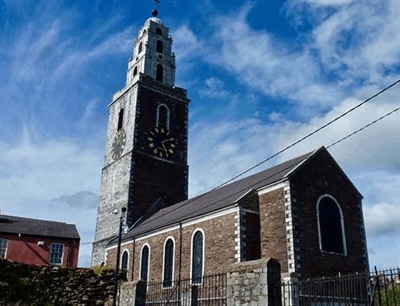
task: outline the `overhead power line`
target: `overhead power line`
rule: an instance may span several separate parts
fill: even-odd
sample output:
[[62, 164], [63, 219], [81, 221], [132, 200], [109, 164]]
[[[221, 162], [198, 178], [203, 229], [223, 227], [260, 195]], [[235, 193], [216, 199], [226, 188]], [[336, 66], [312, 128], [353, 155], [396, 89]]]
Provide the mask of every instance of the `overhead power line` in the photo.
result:
[[329, 148], [351, 137], [365, 129], [371, 126], [381, 120], [385, 118], [394, 113], [400, 109], [400, 107], [399, 107], [395, 109], [386, 114], [371, 122], [370, 123], [365, 125], [359, 129], [338, 140], [326, 147], [327, 148]]
[[[237, 175], [214, 188], [192, 199], [190, 199], [184, 204], [186, 205], [190, 203], [195, 199], [198, 199], [223, 186], [245, 174], [282, 153], [315, 134], [336, 121], [375, 98], [384, 92], [393, 87], [397, 84], [400, 83], [400, 79], [399, 79], [383, 89], [360, 103], [355, 106], [344, 113], [325, 124], [303, 137], [274, 154], [260, 162]], [[397, 108], [392, 111], [384, 115], [370, 123], [357, 130], [337, 141], [329, 145], [327, 148], [331, 147], [354, 135], [370, 126], [387, 117], [400, 109], [400, 108]], [[216, 203], [217, 202], [213, 202], [208, 205], [200, 207], [198, 210], [194, 211], [195, 212], [202, 210]], [[173, 212], [178, 209], [176, 208], [151, 221], [155, 221], [162, 217]], [[260, 181], [253, 184], [255, 185], [262, 181]], [[217, 200], [222, 201], [223, 199]], [[263, 180], [268, 179], [264, 178]]]
[[[335, 142], [326, 147], [327, 148], [331, 147], [347, 139], [365, 129], [380, 121], [394, 113], [399, 110], [400, 110], [400, 107], [397, 108], [373, 121], [365, 125], [361, 128], [349, 134]], [[199, 207], [200, 208], [192, 212], [198, 212], [208, 207], [224, 200], [233, 195], [237, 195], [246, 190], [247, 190], [252, 187], [265, 180], [269, 179], [269, 177], [264, 177], [262, 180], [254, 182], [251, 186], [247, 186], [244, 188], [226, 196], [216, 201], [212, 202], [207, 205]], [[215, 188], [193, 199], [184, 204], [186, 205], [190, 203], [195, 199], [198, 199], [202, 197], [215, 190], [217, 188]], [[274, 175], [285, 172], [289, 167], [288, 168], [284, 168], [279, 171], [280, 172], [274, 173]], [[167, 214], [169, 214], [175, 211], [177, 209], [174, 209], [169, 212], [164, 214], [163, 217]], [[151, 221], [159, 220], [158, 219], [162, 217], [162, 216], [161, 216]]]
[[393, 87], [400, 82], [400, 78], [394, 82], [370, 97], [355, 106], [347, 111], [318, 128], [312, 132], [301, 138], [272, 155], [244, 171], [214, 188], [211, 191], [219, 188], [231, 182], [261, 165], [270, 160], [281, 154], [294, 146], [315, 134], [328, 126], [342, 118], [363, 105], [375, 98], [389, 89]]

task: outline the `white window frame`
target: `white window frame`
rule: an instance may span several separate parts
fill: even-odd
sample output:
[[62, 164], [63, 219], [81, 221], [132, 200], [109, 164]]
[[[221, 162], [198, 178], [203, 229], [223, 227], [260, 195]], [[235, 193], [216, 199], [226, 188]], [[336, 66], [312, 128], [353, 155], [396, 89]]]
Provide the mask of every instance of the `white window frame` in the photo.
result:
[[157, 110], [156, 125], [157, 127], [161, 126], [159, 125], [160, 115], [160, 109], [161, 107], [165, 107], [167, 111], [166, 125], [166, 129], [169, 130], [170, 126], [170, 111], [169, 107], [165, 104], [163, 103], [159, 103], [158, 107], [157, 105]]
[[0, 254], [4, 251], [4, 256], [2, 257], [0, 255], [0, 258], [4, 258], [5, 260], [7, 257], [8, 243], [8, 239], [4, 238], [0, 238]]
[[[52, 265], [61, 265], [63, 264], [64, 254], [65, 247], [64, 243], [61, 243], [53, 242], [50, 244], [49, 259], [49, 264]], [[53, 246], [62, 246], [62, 252], [60, 260], [60, 262], [56, 262], [52, 261], [52, 257]]]
[[[191, 239], [191, 246], [190, 269], [190, 273], [191, 283], [194, 284], [202, 284], [203, 279], [204, 275], [205, 261], [205, 234], [203, 229], [199, 228], [197, 228], [197, 229], [193, 231]], [[197, 282], [193, 283], [193, 270], [192, 272], [193, 264], [193, 249], [194, 243], [193, 245], [194, 239], [194, 237], [197, 232], [201, 232], [202, 234], [202, 247], [203, 245], [202, 252], [202, 267], [201, 282], [199, 283]]]
[[[175, 251], [176, 245], [174, 237], [170, 236], [169, 236], [165, 239], [163, 247], [163, 260], [162, 279], [162, 288], [165, 289], [171, 288], [173, 286], [175, 270]], [[173, 243], [172, 262], [172, 269], [171, 286], [164, 286], [164, 282], [165, 278], [164, 279], [165, 265], [166, 246], [166, 244], [169, 239], [171, 239]]]
[[141, 277], [142, 273], [142, 262], [143, 250], [145, 246], [147, 246], [149, 251], [148, 254], [147, 272], [147, 280], [144, 281], [148, 282], [150, 274], [150, 270], [151, 264], [150, 266], [151, 250], [150, 245], [147, 243], [145, 243], [141, 248], [140, 253], [140, 257], [139, 274], [139, 278]]
[[128, 256], [127, 257], [127, 266], [126, 270], [129, 270], [129, 263], [130, 257], [130, 253], [128, 249], [124, 249], [121, 254], [120, 263], [120, 269], [122, 269], [123, 259], [124, 252], [125, 254], [126, 252]]
[[[318, 233], [319, 244], [319, 248], [321, 252], [340, 255], [345, 256], [347, 256], [347, 246], [346, 239], [344, 222], [344, 218], [342, 210], [340, 205], [336, 199], [332, 195], [328, 194], [323, 194], [318, 198], [316, 206], [317, 221]], [[327, 197], [331, 199], [337, 205], [339, 212], [340, 216], [341, 228], [342, 237], [343, 249], [343, 253], [332, 252], [328, 251], [322, 249], [322, 239], [321, 235], [320, 216], [319, 207], [321, 200], [326, 197]]]

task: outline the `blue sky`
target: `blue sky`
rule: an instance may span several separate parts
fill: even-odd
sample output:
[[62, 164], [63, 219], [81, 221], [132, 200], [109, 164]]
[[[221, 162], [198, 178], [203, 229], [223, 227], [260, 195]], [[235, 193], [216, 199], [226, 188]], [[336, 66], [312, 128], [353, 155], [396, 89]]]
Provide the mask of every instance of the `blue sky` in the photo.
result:
[[[176, 85], [186, 88], [191, 101], [189, 138], [190, 194], [195, 195], [210, 189], [261, 161], [329, 121], [400, 78], [400, 1], [320, 0], [301, 1], [160, 0], [159, 16], [170, 29], [177, 62]], [[108, 109], [112, 94], [124, 86], [127, 66], [135, 37], [155, 5], [152, 0], [114, 1], [0, 0], [0, 208], [3, 214], [76, 223], [82, 239], [79, 266], [89, 266], [94, 232], [101, 170], [103, 162]], [[363, 203], [370, 263], [381, 268], [400, 265], [400, 112], [396, 112], [362, 132], [330, 148], [330, 152], [364, 196]], [[255, 170], [259, 170], [305, 152], [329, 145], [399, 106], [400, 88], [399, 84], [315, 135]]]

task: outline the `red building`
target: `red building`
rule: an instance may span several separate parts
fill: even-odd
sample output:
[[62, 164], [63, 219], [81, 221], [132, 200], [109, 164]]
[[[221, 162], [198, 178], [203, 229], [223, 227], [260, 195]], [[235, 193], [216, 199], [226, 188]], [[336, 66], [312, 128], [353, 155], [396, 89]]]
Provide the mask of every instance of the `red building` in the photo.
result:
[[54, 265], [73, 268], [77, 267], [79, 250], [80, 237], [75, 225], [66, 223], [25, 218], [4, 215], [0, 215], [0, 257], [9, 260], [28, 264], [43, 265]]

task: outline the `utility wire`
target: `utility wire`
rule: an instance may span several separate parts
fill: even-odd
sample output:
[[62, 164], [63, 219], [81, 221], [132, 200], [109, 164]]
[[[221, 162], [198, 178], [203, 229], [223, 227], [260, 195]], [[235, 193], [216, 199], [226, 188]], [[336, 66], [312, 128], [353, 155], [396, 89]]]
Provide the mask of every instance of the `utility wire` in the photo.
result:
[[371, 126], [381, 120], [385, 118], [394, 113], [400, 109], [400, 107], [397, 108], [382, 116], [366, 125], [357, 130], [350, 134], [340, 139], [326, 147], [327, 149], [349, 138], [360, 132], [365, 129]]
[[[308, 138], [351, 112], [360, 107], [364, 104], [375, 98], [381, 94], [394, 86], [400, 82], [400, 78], [398, 80], [386, 87], [380, 91], [339, 116], [330, 121], [319, 128], [310, 133], [269, 157], [237, 175], [214, 188], [200, 195], [188, 200], [184, 205], [186, 205], [196, 200], [225, 185], [246, 173], [254, 169], [264, 163], [268, 161], [304, 140]], [[387, 117], [400, 109], [400, 108], [397, 108], [392, 111], [357, 130], [337, 141], [329, 145], [327, 148], [331, 147], [354, 135], [370, 126]], [[193, 211], [193, 213], [197, 212], [226, 199], [226, 198], [221, 199], [216, 202], [213, 202], [208, 205], [200, 207], [198, 210]], [[179, 206], [179, 207], [172, 210], [151, 221], [153, 222], [164, 216], [173, 212], [183, 206]], [[247, 186], [246, 189], [247, 189], [269, 178], [265, 178], [258, 182], [257, 182], [251, 186]], [[240, 190], [234, 194], [242, 192], [244, 190]]]
[[[210, 204], [199, 207], [198, 209], [191, 212], [194, 213], [199, 212], [215, 204], [235, 195], [238, 195], [245, 191], [246, 191], [264, 181], [269, 179], [271, 177], [265, 177], [261, 180], [256, 182], [222, 198], [210, 203]], [[392, 114], [400, 109], [400, 107], [395, 109], [375, 120], [367, 124], [361, 128], [349, 134], [335, 142], [326, 147], [327, 148], [331, 147], [347, 139], [361, 131], [369, 127]], [[197, 197], [193, 198], [189, 200], [183, 205], [186, 205], [206, 195], [215, 189], [215, 188]], [[282, 169], [278, 172], [276, 172], [272, 175], [276, 175], [285, 172], [292, 167], [290, 166]], [[153, 222], [166, 215], [173, 212], [179, 208], [176, 208], [162, 215], [151, 221]], [[164, 226], [171, 225], [168, 224]]]
[[342, 118], [348, 114], [353, 111], [370, 101], [389, 89], [393, 87], [400, 82], [400, 78], [394, 82], [378, 92], [352, 108], [335, 118], [310, 133], [284, 148], [267, 158], [261, 161], [253, 166], [242, 172], [230, 179], [219, 185], [211, 190], [212, 191], [221, 187], [231, 182], [261, 165], [270, 160], [281, 154], [294, 146], [315, 134], [328, 126]]

